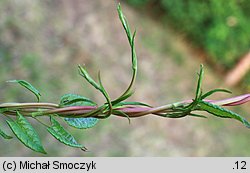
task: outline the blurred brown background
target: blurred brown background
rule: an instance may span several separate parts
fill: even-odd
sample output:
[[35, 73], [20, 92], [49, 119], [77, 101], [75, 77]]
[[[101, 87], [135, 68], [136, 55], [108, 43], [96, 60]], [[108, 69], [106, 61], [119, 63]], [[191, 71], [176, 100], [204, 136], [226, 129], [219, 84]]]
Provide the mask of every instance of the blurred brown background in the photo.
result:
[[[100, 69], [104, 85], [112, 98], [116, 98], [127, 86], [131, 78], [130, 51], [127, 40], [116, 11], [117, 4], [113, 1], [97, 0], [93, 1], [83, 0], [68, 1], [64, 0], [45, 1], [36, 1], [30, 0], [18, 1], [1, 0], [0, 5], [0, 102], [30, 102], [36, 100], [32, 95], [21, 88], [4, 82], [13, 79], [23, 79], [28, 81], [42, 92], [42, 101], [58, 103], [62, 95], [68, 93], [79, 94], [91, 98], [101, 104], [105, 101], [99, 93], [85, 82], [83, 78], [78, 75], [77, 64], [85, 64], [91, 75], [96, 79], [97, 73]], [[112, 117], [98, 123], [93, 129], [83, 130], [78, 130], [65, 126], [75, 136], [77, 140], [88, 148], [91, 152], [82, 152], [78, 149], [70, 148], [58, 142], [46, 132], [45, 128], [31, 121], [41, 137], [48, 156], [246, 156], [250, 156], [249, 130], [237, 121], [214, 118], [210, 115], [208, 119], [201, 119], [190, 117], [175, 120], [150, 116], [134, 119], [130, 125], [126, 118]], [[139, 11], [122, 2], [122, 7], [131, 27], [137, 29], [136, 43], [139, 65], [139, 72], [135, 87], [135, 94], [129, 99], [135, 101], [142, 101], [157, 106], [194, 97], [195, 88], [199, 64], [205, 63], [190, 43], [179, 34], [170, 26], [165, 25], [143, 11]], [[0, 139], [0, 156], [44, 156], [31, 151], [23, 146], [17, 139], [7, 140]], [[228, 88], [222, 76], [210, 69], [209, 65], [205, 65], [205, 79], [203, 85], [204, 91], [218, 87]], [[235, 110], [248, 118], [247, 106], [241, 106]], [[235, 95], [245, 92], [238, 88], [230, 88]], [[213, 98], [223, 98], [228, 95], [215, 95]], [[0, 124], [3, 129], [7, 129], [3, 120]]]

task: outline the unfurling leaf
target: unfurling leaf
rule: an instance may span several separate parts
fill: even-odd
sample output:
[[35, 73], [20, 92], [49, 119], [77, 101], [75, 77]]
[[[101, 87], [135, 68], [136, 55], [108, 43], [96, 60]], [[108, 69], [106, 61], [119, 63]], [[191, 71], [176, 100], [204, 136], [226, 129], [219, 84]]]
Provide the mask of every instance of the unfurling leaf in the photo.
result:
[[22, 143], [29, 148], [37, 152], [44, 153], [42, 154], [46, 154], [46, 153], [42, 145], [38, 135], [34, 128], [31, 125], [18, 111], [17, 114], [18, 116], [16, 121], [12, 120], [13, 119], [6, 120], [9, 126], [13, 132]]
[[57, 121], [51, 116], [50, 118], [52, 125], [52, 126], [47, 128], [48, 132], [53, 136], [59, 141], [64, 144], [72, 147], [82, 148], [84, 147], [80, 144], [78, 144], [73, 136], [61, 126], [59, 122]]
[[123, 13], [122, 10], [120, 3], [119, 3], [117, 7], [117, 11], [121, 22], [125, 31], [131, 48], [132, 58], [132, 72], [133, 72], [131, 81], [129, 85], [123, 94], [119, 97], [111, 102], [112, 104], [113, 105], [114, 105], [130, 97], [133, 93], [131, 90], [136, 78], [137, 72], [137, 59], [135, 47], [134, 41], [135, 39], [136, 32], [135, 30], [132, 36], [132, 34], [128, 23], [126, 18]]
[[32, 85], [28, 82], [24, 80], [11, 80], [6, 82], [18, 83], [22, 86], [29, 90], [30, 91], [34, 94], [36, 95], [38, 102], [39, 102], [41, 95], [39, 91]]
[[197, 75], [199, 75], [197, 85], [196, 92], [195, 101], [197, 101], [201, 95], [202, 94], [201, 87], [202, 82], [204, 73], [203, 66], [201, 63], [200, 68], [200, 73]]

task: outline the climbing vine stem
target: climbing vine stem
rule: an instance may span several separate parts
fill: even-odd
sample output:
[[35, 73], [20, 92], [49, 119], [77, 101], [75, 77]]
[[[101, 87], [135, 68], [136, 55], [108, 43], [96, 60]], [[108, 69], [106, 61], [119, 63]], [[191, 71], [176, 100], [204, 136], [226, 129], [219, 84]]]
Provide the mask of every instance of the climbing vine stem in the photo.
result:
[[[236, 106], [248, 102], [250, 99], [250, 94], [245, 94], [240, 96], [228, 98], [223, 100], [209, 100], [206, 98], [217, 92], [232, 93], [225, 89], [216, 89], [203, 93], [202, 88], [202, 81], [204, 74], [204, 69], [203, 65], [200, 66], [200, 70], [198, 74], [198, 80], [194, 97], [194, 99], [186, 100], [155, 107], [141, 102], [128, 102], [124, 100], [128, 99], [133, 93], [132, 91], [137, 73], [137, 58], [135, 48], [135, 40], [136, 30], [132, 34], [127, 20], [122, 11], [120, 3], [117, 8], [119, 17], [128, 39], [131, 50], [132, 74], [131, 80], [127, 88], [118, 98], [112, 99], [102, 84], [100, 71], [98, 74], [98, 80], [97, 82], [90, 76], [85, 67], [78, 65], [79, 74], [91, 85], [105, 97], [106, 101], [103, 105], [98, 106], [96, 102], [81, 95], [71, 94], [67, 94], [63, 95], [58, 103], [54, 103], [40, 102], [41, 94], [32, 84], [24, 80], [12, 80], [7, 82], [16, 83], [30, 91], [36, 96], [38, 102], [28, 103], [0, 103], [0, 117], [6, 116], [5, 120], [3, 119], [17, 138], [27, 147], [34, 151], [46, 154], [38, 134], [27, 119], [32, 118], [46, 128], [48, 132], [60, 142], [71, 147], [79, 148], [84, 151], [86, 151], [86, 147], [78, 143], [74, 137], [60, 124], [61, 119], [64, 121], [70, 126], [80, 129], [85, 129], [94, 127], [100, 119], [106, 119], [112, 116], [127, 117], [130, 123], [130, 118], [135, 118], [149, 115], [153, 115], [168, 118], [181, 118], [191, 116], [201, 118], [206, 118], [207, 114], [202, 115], [202, 112], [207, 112], [214, 116], [221, 118], [229, 118], [237, 120], [250, 129], [250, 123], [242, 116], [225, 108], [227, 106]], [[0, 136], [7, 140], [7, 139], [11, 139], [13, 137], [0, 128]], [[48, 118], [50, 122], [41, 120], [41, 118]]]

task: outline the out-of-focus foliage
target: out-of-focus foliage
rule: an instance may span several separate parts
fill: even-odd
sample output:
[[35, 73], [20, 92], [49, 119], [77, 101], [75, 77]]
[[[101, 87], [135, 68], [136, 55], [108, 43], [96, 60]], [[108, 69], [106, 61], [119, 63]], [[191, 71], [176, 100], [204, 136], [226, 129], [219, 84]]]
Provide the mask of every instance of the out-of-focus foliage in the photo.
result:
[[163, 10], [163, 14], [167, 16], [166, 20], [170, 19], [172, 24], [180, 31], [184, 33], [190, 38], [199, 46], [203, 48], [212, 60], [227, 69], [231, 68], [236, 63], [238, 59], [248, 51], [250, 47], [250, 4], [248, 0], [229, 0], [225, 1], [211, 0], [162, 0], [158, 1], [152, 0], [145, 1], [145, 0], [138, 2], [140, 0], [129, 0], [128, 3], [135, 5], [148, 5], [152, 6], [153, 3], [158, 8]]

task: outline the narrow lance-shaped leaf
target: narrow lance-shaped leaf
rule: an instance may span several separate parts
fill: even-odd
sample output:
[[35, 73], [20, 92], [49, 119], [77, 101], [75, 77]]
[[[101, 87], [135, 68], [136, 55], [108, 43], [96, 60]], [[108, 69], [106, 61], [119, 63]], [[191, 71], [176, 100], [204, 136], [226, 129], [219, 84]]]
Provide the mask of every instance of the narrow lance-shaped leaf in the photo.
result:
[[[85, 97], [79, 95], [73, 94], [66, 94], [61, 97], [60, 105], [63, 106], [97, 106], [97, 104], [89, 99]], [[90, 128], [96, 125], [99, 120], [100, 119], [89, 117], [85, 118], [64, 118], [64, 120], [71, 126], [80, 129], [85, 129]]]
[[41, 95], [39, 91], [32, 85], [28, 82], [24, 80], [9, 80], [11, 81], [6, 81], [8, 82], [17, 83], [24, 87], [30, 91], [34, 94], [35, 94], [35, 95], [37, 98], [38, 102], [39, 102]]
[[112, 105], [116, 105], [130, 97], [132, 94], [133, 96], [133, 92], [131, 91], [126, 92], [128, 91], [124, 92], [124, 94], [119, 97], [110, 103], [112, 103]]
[[79, 67], [78, 65], [80, 75], [84, 77], [89, 83], [102, 93], [105, 98], [107, 101], [109, 108], [110, 112], [108, 116], [111, 115], [112, 111], [112, 105], [108, 94], [104, 88], [101, 81], [100, 74], [99, 72], [98, 75], [99, 84], [97, 83], [91, 78], [86, 69], [85, 69], [79, 65]]
[[230, 118], [235, 119], [243, 123], [246, 127], [250, 128], [250, 123], [244, 118], [236, 113], [229, 110], [221, 107], [217, 105], [215, 105], [211, 103], [203, 101], [200, 101], [199, 103], [199, 107], [200, 109], [208, 112], [216, 116], [223, 118]]
[[12, 120], [13, 119], [6, 120], [9, 126], [13, 132], [22, 143], [29, 148], [37, 152], [43, 153], [46, 154], [46, 153], [42, 145], [38, 135], [34, 128], [31, 125], [18, 111], [17, 114], [18, 116], [16, 121]]
[[136, 30], [135, 30], [133, 34], [132, 41], [132, 47], [131, 45], [132, 53], [132, 67], [134, 71], [135, 75], [137, 71], [137, 65], [138, 67], [137, 62], [137, 57], [134, 42], [135, 42]]
[[5, 139], [12, 139], [14, 137], [7, 135], [0, 127], [0, 135]]
[[134, 106], [140, 106], [151, 107], [151, 106], [145, 103], [139, 102], [120, 102], [118, 103], [117, 103], [115, 108], [118, 108], [124, 106], [131, 106], [129, 105]]
[[52, 126], [47, 128], [48, 132], [53, 136], [59, 141], [64, 144], [72, 147], [82, 148], [84, 147], [80, 144], [78, 144], [73, 136], [61, 126], [59, 122], [57, 121], [51, 116], [50, 118], [52, 125]]
[[197, 84], [196, 93], [195, 100], [196, 102], [201, 95], [201, 86], [203, 78], [204, 73], [203, 66], [201, 63], [200, 68], [200, 73], [198, 74], [199, 76]]
[[112, 104], [113, 105], [114, 105], [126, 99], [132, 95], [131, 89], [135, 81], [137, 73], [137, 59], [135, 47], [134, 43], [136, 32], [137, 31], [135, 31], [132, 36], [131, 31], [129, 25], [126, 18], [123, 14], [120, 3], [118, 5], [117, 9], [119, 16], [120, 20], [125, 30], [131, 49], [132, 57], [132, 68], [133, 72], [131, 81], [128, 87], [122, 95], [116, 99], [111, 102]]
[[216, 89], [212, 90], [208, 92], [203, 95], [202, 95], [200, 99], [202, 100], [213, 94], [217, 92], [221, 92], [230, 93], [231, 95], [232, 92], [226, 89]]
[[78, 66], [79, 74], [83, 77], [93, 86], [98, 90], [101, 91], [101, 90], [100, 86], [96, 83], [88, 73], [86, 69], [83, 67], [79, 65]]
[[104, 96], [106, 99], [108, 105], [108, 109], [107, 107], [109, 113], [108, 113], [107, 117], [111, 115], [112, 113], [112, 108], [113, 110], [112, 105], [109, 95], [105, 89], [102, 83], [101, 79], [100, 72], [98, 74], [98, 80], [100, 85], [101, 91]]
[[132, 45], [131, 33], [129, 25], [126, 18], [123, 13], [121, 7], [120, 2], [117, 7], [118, 14], [121, 22], [124, 28], [124, 29], [126, 32], [130, 45]]
[[187, 114], [189, 114], [197, 105], [199, 100], [201, 100], [202, 94], [201, 84], [202, 84], [203, 77], [204, 73], [203, 66], [201, 63], [200, 68], [200, 72], [198, 74], [198, 80], [196, 90], [195, 99], [192, 101], [194, 102], [192, 102], [184, 108], [185, 110], [183, 111]]

